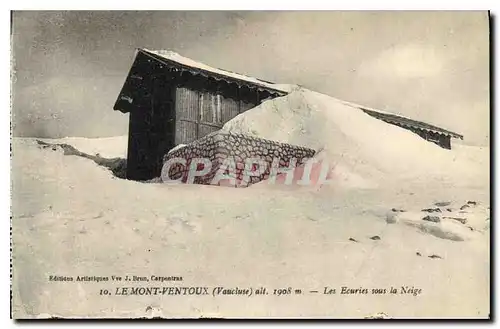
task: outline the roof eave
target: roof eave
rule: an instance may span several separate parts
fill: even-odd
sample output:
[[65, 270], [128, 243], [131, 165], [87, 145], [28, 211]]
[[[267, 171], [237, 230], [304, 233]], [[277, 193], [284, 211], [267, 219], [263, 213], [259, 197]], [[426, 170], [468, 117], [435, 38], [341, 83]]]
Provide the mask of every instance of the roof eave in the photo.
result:
[[272, 94], [276, 94], [279, 96], [284, 96], [288, 94], [287, 92], [280, 90], [271, 88], [267, 86], [262, 85], [248, 81], [239, 79], [202, 69], [203, 68], [192, 67], [166, 58], [150, 52], [146, 50], [141, 48], [137, 48], [140, 52], [159, 61], [168, 66], [190, 72], [190, 73], [195, 75], [200, 74], [207, 77], [211, 77], [218, 81], [222, 80], [228, 83], [235, 83], [240, 86], [244, 85], [255, 89], [267, 91]]
[[[364, 108], [362, 107], [358, 107], [363, 111], [368, 114], [376, 117], [383, 120], [383, 118], [389, 121], [393, 121], [397, 124], [409, 126], [415, 128], [433, 132], [454, 138], [463, 140], [463, 135], [441, 128], [422, 122], [407, 118], [401, 117], [395, 114], [388, 114], [369, 109]], [[427, 127], [420, 125], [424, 123]], [[406, 119], [406, 122], [401, 121]]]

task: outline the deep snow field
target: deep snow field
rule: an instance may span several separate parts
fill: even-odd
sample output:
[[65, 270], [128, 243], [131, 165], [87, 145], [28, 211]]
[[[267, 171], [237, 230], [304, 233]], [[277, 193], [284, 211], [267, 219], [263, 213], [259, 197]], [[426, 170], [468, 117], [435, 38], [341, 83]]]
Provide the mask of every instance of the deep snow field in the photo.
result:
[[[248, 188], [190, 185], [149, 184], [119, 179], [90, 160], [74, 156], [64, 156], [61, 149], [39, 148], [35, 138], [12, 138], [13, 313], [16, 318], [57, 316], [72, 317], [120, 317], [143, 316], [184, 317], [297, 317], [360, 318], [381, 312], [392, 318], [411, 317], [487, 317], [490, 311], [489, 149], [452, 143], [452, 150], [444, 150], [408, 131], [375, 119], [355, 108], [333, 98], [299, 88], [288, 96], [268, 101], [228, 122], [223, 129], [323, 150], [317, 155], [334, 166], [330, 185], [307, 187], [272, 185], [262, 182]], [[99, 289], [120, 287], [122, 283], [49, 282], [48, 275], [77, 276], [143, 275], [183, 276], [182, 286], [267, 287], [270, 295], [248, 297], [226, 296], [100, 296]], [[100, 139], [70, 138], [44, 141], [71, 144], [81, 151], [106, 157], [126, 157], [127, 136]], [[421, 290], [420, 294], [349, 295], [339, 294], [342, 286], [350, 288], [382, 288], [409, 286]], [[303, 295], [273, 296], [273, 288], [303, 289]], [[324, 287], [337, 288], [337, 294], [324, 295]], [[423, 220], [424, 216], [438, 216], [439, 222]]]

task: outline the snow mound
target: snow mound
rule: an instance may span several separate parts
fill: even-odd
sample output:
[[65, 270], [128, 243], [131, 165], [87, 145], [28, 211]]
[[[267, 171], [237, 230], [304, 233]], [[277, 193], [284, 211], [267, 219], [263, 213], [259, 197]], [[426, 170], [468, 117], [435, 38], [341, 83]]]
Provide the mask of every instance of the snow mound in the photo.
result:
[[488, 157], [481, 160], [467, 156], [463, 150], [445, 150], [434, 144], [426, 141], [410, 131], [384, 122], [370, 116], [354, 106], [323, 94], [300, 88], [286, 96], [269, 100], [251, 110], [239, 115], [224, 125], [224, 130], [257, 136], [281, 142], [305, 146], [318, 150], [324, 150], [325, 156], [338, 169], [335, 173], [339, 178], [357, 187], [385, 184], [387, 179], [403, 181], [425, 179], [439, 179], [441, 183], [459, 184], [462, 182], [468, 185], [478, 183], [487, 184], [488, 178], [483, 169]]

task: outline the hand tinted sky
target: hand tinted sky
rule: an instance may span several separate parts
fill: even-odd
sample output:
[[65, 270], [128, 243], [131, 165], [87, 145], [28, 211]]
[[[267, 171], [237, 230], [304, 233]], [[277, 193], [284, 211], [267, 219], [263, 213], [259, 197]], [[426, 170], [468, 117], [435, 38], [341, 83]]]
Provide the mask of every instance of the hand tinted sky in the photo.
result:
[[110, 136], [127, 134], [129, 116], [111, 110], [133, 60], [134, 48], [168, 49], [209, 65], [281, 83], [294, 83], [338, 98], [405, 115], [464, 134], [468, 144], [487, 144], [489, 140], [489, 29], [487, 12], [229, 12], [14, 12], [13, 17], [13, 54], [15, 69], [13, 84], [13, 122], [15, 135], [47, 137], [78, 136]]

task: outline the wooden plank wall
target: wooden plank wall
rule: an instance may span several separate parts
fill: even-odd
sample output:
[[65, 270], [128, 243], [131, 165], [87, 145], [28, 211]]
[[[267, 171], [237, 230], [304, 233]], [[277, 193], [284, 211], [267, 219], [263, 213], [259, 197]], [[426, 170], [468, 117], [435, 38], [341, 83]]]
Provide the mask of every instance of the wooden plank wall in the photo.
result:
[[225, 123], [239, 114], [251, 108], [256, 106], [256, 104], [240, 101], [212, 92], [204, 91], [200, 91], [185, 87], [176, 87], [176, 136], [175, 140], [176, 144], [187, 144], [208, 134], [222, 128]]
[[176, 115], [176, 130], [175, 143], [176, 145], [189, 143], [197, 139], [197, 123], [200, 111], [199, 92], [195, 90], [191, 90], [183, 87], [181, 88], [177, 87], [175, 99], [176, 101], [175, 107]]

